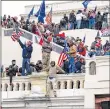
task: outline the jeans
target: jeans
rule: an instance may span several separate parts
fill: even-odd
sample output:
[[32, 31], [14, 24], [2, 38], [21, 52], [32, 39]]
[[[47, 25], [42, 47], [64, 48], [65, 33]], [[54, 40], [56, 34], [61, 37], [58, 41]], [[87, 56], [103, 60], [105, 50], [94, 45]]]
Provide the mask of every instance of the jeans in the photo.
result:
[[75, 64], [74, 57], [69, 57], [69, 73], [75, 73], [76, 68], [75, 70]]
[[93, 18], [91, 19], [89, 19], [89, 29], [93, 29], [95, 25], [95, 19]]
[[22, 76], [25, 76], [25, 69], [27, 73], [27, 74], [31, 73], [30, 64], [30, 59], [23, 58], [22, 67]]
[[70, 30], [74, 29], [74, 23], [70, 22], [69, 25], [68, 29]]
[[82, 29], [90, 27], [89, 26], [88, 20], [83, 20], [82, 23]]
[[96, 50], [96, 56], [101, 56], [102, 55], [101, 50]]
[[77, 21], [77, 29], [80, 29], [81, 27], [81, 20], [77, 20], [76, 23]]

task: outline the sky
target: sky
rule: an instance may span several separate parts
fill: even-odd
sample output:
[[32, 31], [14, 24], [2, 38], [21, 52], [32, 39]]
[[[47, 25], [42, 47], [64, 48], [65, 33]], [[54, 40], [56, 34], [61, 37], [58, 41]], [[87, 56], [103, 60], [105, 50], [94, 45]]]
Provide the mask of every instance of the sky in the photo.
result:
[[[27, 5], [32, 5], [41, 4], [42, 1], [2, 1], [2, 17], [4, 14], [14, 16], [19, 16], [20, 14], [24, 14], [25, 12], [25, 8], [23, 8]], [[50, 1], [46, 1], [46, 3], [50, 3], [61, 2], [61, 1]], [[62, 2], [64, 2], [66, 1], [62, 1]]]

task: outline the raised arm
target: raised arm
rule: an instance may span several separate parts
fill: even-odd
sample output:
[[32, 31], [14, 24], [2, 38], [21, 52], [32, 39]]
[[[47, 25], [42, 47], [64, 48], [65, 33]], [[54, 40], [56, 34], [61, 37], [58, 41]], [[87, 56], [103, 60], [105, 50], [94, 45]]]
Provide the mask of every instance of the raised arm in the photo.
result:
[[18, 39], [19, 45], [20, 43], [21, 48], [24, 48], [26, 46], [20, 41], [22, 40]]

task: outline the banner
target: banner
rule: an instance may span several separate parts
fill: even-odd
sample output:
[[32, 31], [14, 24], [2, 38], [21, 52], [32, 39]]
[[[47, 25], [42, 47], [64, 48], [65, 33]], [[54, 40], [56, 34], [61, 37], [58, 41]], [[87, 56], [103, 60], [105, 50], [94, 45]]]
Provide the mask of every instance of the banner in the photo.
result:
[[109, 36], [110, 38], [110, 27], [106, 28], [105, 28], [101, 30], [102, 36], [100, 37], [108, 37]]

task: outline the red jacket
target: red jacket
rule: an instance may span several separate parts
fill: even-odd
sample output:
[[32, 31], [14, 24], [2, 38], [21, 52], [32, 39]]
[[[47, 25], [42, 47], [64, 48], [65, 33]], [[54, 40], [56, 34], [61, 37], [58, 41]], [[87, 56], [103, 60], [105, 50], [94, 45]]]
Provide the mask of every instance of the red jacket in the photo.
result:
[[56, 34], [56, 36], [58, 36], [62, 38], [65, 38], [65, 33], [64, 32], [60, 34]]

